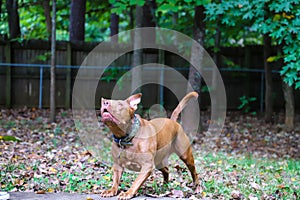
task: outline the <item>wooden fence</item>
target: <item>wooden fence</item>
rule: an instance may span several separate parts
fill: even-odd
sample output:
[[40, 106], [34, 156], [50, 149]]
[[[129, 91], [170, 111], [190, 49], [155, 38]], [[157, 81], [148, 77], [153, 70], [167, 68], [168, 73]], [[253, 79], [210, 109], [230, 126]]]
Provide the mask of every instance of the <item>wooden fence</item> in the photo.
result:
[[[40, 66], [50, 63], [50, 43], [46, 41], [37, 41], [33, 40], [20, 43], [16, 42], [0, 42], [0, 63], [18, 63], [23, 65], [0, 66], [0, 107], [38, 107], [40, 100], [40, 95], [42, 91], [42, 107], [46, 108], [49, 107], [50, 69], [44, 66], [42, 72]], [[220, 52], [221, 61], [219, 66], [226, 90], [228, 106], [229, 109], [236, 109], [241, 103], [239, 98], [244, 95], [250, 97], [257, 97], [257, 101], [252, 103], [252, 108], [257, 109], [262, 108], [264, 92], [264, 87], [263, 72], [259, 71], [263, 69], [263, 52], [261, 46], [250, 46], [242, 48], [223, 48]], [[56, 101], [58, 107], [71, 108], [71, 100], [72, 88], [78, 69], [67, 66], [80, 66], [87, 55], [99, 43], [81, 43], [57, 42], [57, 65], [65, 66], [56, 70]], [[163, 56], [160, 55], [161, 51], [150, 49], [143, 51], [143, 63], [158, 63], [162, 56], [166, 66], [185, 68], [187, 69], [180, 72], [187, 77], [188, 73], [188, 63], [180, 57], [169, 52], [163, 52]], [[147, 107], [159, 101], [159, 89], [157, 85], [147, 85], [144, 90], [143, 106]], [[274, 94], [275, 108], [279, 109], [283, 109], [284, 103], [281, 87], [281, 80], [278, 73], [274, 73]], [[96, 100], [102, 96], [109, 97], [116, 81], [112, 80], [111, 82], [102, 81], [101, 84], [103, 89], [96, 94]], [[132, 53], [128, 53], [115, 60], [114, 66], [131, 66]], [[168, 109], [172, 109], [178, 102], [167, 88], [164, 92], [164, 101], [169, 103]], [[119, 51], [118, 45], [113, 45], [107, 44], [106, 52], [101, 52], [100, 56], [108, 56], [114, 54]], [[204, 92], [201, 101], [201, 108], [209, 108], [210, 104], [209, 94]], [[299, 92], [295, 92], [295, 97], [296, 107], [299, 103]], [[275, 62], [273, 65], [274, 70], [281, 68]], [[42, 74], [42, 88], [40, 88], [41, 76]], [[276, 48], [273, 48], [274, 54], [276, 54]], [[230, 71], [228, 67], [235, 69]]]

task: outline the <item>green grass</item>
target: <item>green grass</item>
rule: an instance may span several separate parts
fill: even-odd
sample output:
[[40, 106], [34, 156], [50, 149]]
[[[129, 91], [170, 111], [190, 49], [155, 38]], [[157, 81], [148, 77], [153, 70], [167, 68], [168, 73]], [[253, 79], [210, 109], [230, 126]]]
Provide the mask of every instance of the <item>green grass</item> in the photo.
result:
[[[277, 159], [257, 158], [239, 155], [230, 155], [222, 153], [208, 153], [204, 155], [196, 155], [195, 160], [202, 183], [203, 187], [203, 191], [198, 197], [205, 197], [230, 199], [232, 190], [238, 190], [244, 198], [248, 198], [250, 195], [258, 197], [260, 199], [264, 196], [271, 196], [282, 199], [295, 199], [295, 193], [299, 196], [300, 184], [300, 161], [291, 159]], [[47, 176], [31, 177], [23, 177], [22, 180], [28, 184], [38, 185], [40, 189], [48, 191], [83, 192], [88, 192], [93, 190], [96, 186], [98, 191], [110, 187], [112, 180], [112, 169], [103, 170], [96, 177], [92, 167], [83, 165], [81, 169], [74, 172], [62, 171], [58, 170], [56, 174], [51, 174]], [[184, 165], [176, 156], [172, 156], [170, 160], [170, 182], [167, 186], [163, 186], [162, 179], [162, 175], [157, 170], [149, 179], [140, 190], [141, 193], [150, 193], [158, 195], [165, 193], [169, 190], [174, 189], [183, 191], [188, 195], [192, 195], [191, 189], [185, 185], [192, 181]], [[39, 163], [19, 163], [17, 162], [13, 164], [9, 163], [4, 166], [0, 174], [1, 185], [3, 190], [9, 191], [17, 187], [16, 179], [20, 179], [20, 171], [22, 172], [29, 168], [34, 172], [38, 171]], [[125, 172], [123, 175], [120, 190], [127, 190], [130, 186], [136, 177], [135, 173]], [[181, 166], [179, 171], [173, 167], [177, 165]], [[23, 190], [24, 186], [20, 186], [19, 190]]]
[[284, 199], [294, 199], [297, 192], [299, 196], [300, 184], [300, 161], [291, 159], [284, 160], [280, 159], [255, 158], [250, 156], [234, 155], [229, 155], [221, 153], [211, 153], [202, 156], [204, 157], [198, 157], [197, 161], [203, 163], [199, 166], [205, 187], [203, 195], [210, 196], [218, 194], [223, 195], [226, 199], [231, 197], [231, 192], [234, 190], [238, 190], [246, 199], [250, 194], [260, 198], [265, 195], [272, 196]]

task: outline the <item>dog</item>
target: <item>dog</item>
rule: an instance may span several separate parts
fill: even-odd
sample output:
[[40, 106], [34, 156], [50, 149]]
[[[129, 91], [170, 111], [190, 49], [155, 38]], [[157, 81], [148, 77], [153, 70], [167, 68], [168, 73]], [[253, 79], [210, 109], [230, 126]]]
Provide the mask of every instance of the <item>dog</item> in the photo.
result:
[[125, 100], [115, 100], [101, 99], [101, 108], [100, 112], [102, 121], [110, 130], [113, 134], [112, 152], [113, 162], [113, 184], [111, 188], [100, 192], [100, 196], [105, 197], [109, 197], [116, 196], [118, 192], [118, 188], [122, 174], [125, 168], [139, 172], [138, 176], [128, 191], [122, 192], [117, 196], [119, 200], [130, 199], [135, 196], [138, 190], [141, 186], [151, 174], [154, 168], [158, 169], [162, 172], [164, 183], [168, 183], [169, 173], [167, 165], [168, 158], [172, 153], [176, 153], [179, 157], [186, 165], [190, 172], [192, 177], [194, 186], [198, 186], [199, 182], [195, 167], [193, 154], [189, 139], [187, 135], [180, 124], [176, 121], [180, 113], [191, 98], [198, 98], [197, 92], [190, 92], [181, 100], [173, 112], [170, 118], [156, 118], [149, 121], [142, 118], [135, 113], [141, 100], [142, 93], [135, 94], [129, 97]]

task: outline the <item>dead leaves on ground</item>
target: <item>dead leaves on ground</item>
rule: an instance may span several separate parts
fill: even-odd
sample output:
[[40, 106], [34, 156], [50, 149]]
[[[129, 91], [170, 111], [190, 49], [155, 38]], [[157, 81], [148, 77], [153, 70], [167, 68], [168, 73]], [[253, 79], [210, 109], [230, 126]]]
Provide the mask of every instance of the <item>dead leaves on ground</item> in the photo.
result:
[[[162, 187], [162, 175], [156, 170], [141, 189], [139, 193], [153, 197], [170, 197], [179, 198], [188, 197], [192, 199], [206, 198], [225, 199], [256, 199], [258, 195], [261, 199], [273, 199], [285, 197], [289, 194], [293, 197], [298, 197], [299, 186], [300, 166], [293, 166], [286, 158], [300, 159], [300, 135], [298, 129], [291, 133], [285, 132], [282, 124], [282, 120], [279, 115], [277, 123], [271, 124], [265, 124], [258, 116], [249, 116], [232, 113], [227, 117], [223, 132], [218, 135], [213, 135], [206, 131], [199, 135], [199, 139], [193, 146], [196, 165], [203, 183], [197, 194], [190, 185], [191, 179], [188, 171], [176, 157], [170, 159], [170, 182], [168, 187]], [[85, 149], [80, 140], [72, 118], [71, 111], [62, 110], [58, 112], [57, 123], [48, 123], [49, 110], [27, 109], [15, 109], [13, 110], [1, 110], [0, 115], [0, 181], [1, 189], [12, 191], [33, 191], [37, 193], [56, 192], [62, 191], [71, 192], [97, 193], [101, 190], [109, 187], [111, 183], [111, 166], [104, 163], [107, 158], [95, 159], [90, 152]], [[134, 175], [125, 173], [120, 186], [121, 190], [127, 190], [134, 179]], [[252, 162], [252, 157], [278, 159], [277, 165], [273, 163], [262, 165]], [[286, 171], [290, 168], [299, 170], [293, 174]], [[4, 137], [17, 138], [18, 141], [3, 139]], [[220, 155], [215, 152], [227, 152]]]

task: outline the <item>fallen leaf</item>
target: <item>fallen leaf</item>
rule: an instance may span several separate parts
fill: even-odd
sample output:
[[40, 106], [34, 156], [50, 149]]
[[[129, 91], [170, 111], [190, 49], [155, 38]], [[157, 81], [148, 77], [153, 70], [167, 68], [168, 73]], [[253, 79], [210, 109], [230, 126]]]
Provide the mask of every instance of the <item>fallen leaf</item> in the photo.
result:
[[240, 191], [236, 190], [233, 190], [231, 193], [231, 197], [234, 199], [241, 199], [241, 195]]
[[258, 197], [257, 197], [252, 194], [249, 195], [249, 200], [259, 200]]
[[173, 193], [170, 195], [170, 197], [175, 198], [183, 198], [184, 196], [184, 195], [183, 191], [179, 190], [174, 190], [170, 191]]
[[254, 188], [256, 190], [260, 190], [260, 185], [256, 184], [258, 183], [252, 182], [250, 184], [252, 188]]
[[46, 191], [44, 190], [39, 190], [35, 193], [38, 194], [46, 194]]

